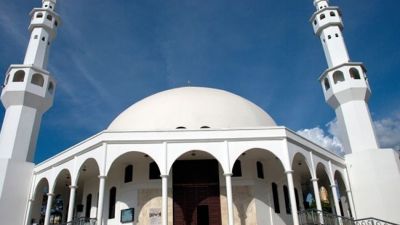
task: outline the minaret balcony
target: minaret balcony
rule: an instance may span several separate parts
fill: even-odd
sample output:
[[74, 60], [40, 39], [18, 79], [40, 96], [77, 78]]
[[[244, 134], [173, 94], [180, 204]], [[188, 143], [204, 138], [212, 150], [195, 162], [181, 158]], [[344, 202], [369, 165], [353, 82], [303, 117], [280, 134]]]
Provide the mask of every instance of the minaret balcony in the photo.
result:
[[31, 22], [29, 28], [29, 29], [32, 33], [32, 30], [36, 27], [41, 27], [49, 31], [52, 35], [54, 38], [57, 27], [60, 25], [61, 21], [60, 16], [52, 10], [40, 8], [36, 8], [32, 10], [30, 14], [31, 18]]
[[351, 101], [356, 100], [360, 100], [367, 101], [369, 98], [371, 93], [370, 89], [366, 75], [366, 70], [362, 63], [354, 63], [345, 63], [329, 69], [322, 74], [319, 79], [323, 89], [324, 93], [325, 99], [329, 105], [335, 109], [337, 107], [341, 104]]
[[31, 65], [11, 65], [9, 69], [6, 74], [6, 77], [1, 95], [1, 99], [5, 106], [6, 107], [13, 105], [28, 105], [35, 108], [39, 108], [46, 110], [52, 105], [55, 89], [56, 82], [49, 73], [50, 72], [35, 67]]
[[313, 27], [315, 34], [319, 35], [322, 31], [325, 28], [331, 26], [338, 26], [342, 31], [343, 27], [343, 24], [341, 16], [341, 13], [338, 7], [326, 7], [314, 13], [310, 19], [310, 21], [313, 25]]

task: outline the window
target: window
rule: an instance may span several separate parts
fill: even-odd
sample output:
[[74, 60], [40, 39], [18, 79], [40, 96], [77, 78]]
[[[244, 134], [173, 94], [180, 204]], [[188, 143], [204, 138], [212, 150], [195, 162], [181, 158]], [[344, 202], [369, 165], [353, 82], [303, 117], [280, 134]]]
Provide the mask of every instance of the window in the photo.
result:
[[322, 20], [326, 18], [325, 14], [321, 14], [320, 16], [320, 20]]
[[109, 207], [108, 218], [111, 219], [115, 218], [115, 212], [116, 196], [116, 187], [112, 187], [110, 190], [109, 195]]
[[335, 17], [336, 16], [335, 12], [331, 11], [333, 12], [330, 12], [330, 16]]
[[186, 129], [186, 127], [180, 126], [178, 127], [175, 128], [177, 129]]
[[288, 189], [286, 185], [284, 185], [283, 188], [284, 194], [284, 198], [285, 202], [286, 212], [287, 214], [291, 214], [291, 209], [289, 195]]
[[350, 68], [349, 73], [350, 71], [350, 75], [352, 79], [361, 79], [359, 71], [355, 68]]
[[236, 160], [236, 162], [234, 164], [232, 172], [233, 173], [232, 177], [241, 177], [242, 175], [241, 165], [241, 161], [240, 160]]
[[47, 15], [47, 17], [46, 18], [51, 21], [52, 20], [52, 16], [51, 15]]
[[48, 90], [52, 95], [54, 90], [54, 86], [53, 82], [49, 82], [48, 89]]
[[128, 165], [125, 169], [125, 173], [124, 180], [125, 183], [131, 182], [133, 179], [133, 167], [132, 165]]
[[150, 163], [149, 168], [149, 179], [158, 179], [162, 178], [160, 176], [160, 171], [156, 163], [155, 162], [151, 162], [153, 163]]
[[31, 83], [37, 85], [41, 87], [43, 87], [44, 83], [44, 79], [42, 75], [40, 74], [36, 74], [38, 73], [34, 74], [33, 75], [31, 81]]
[[276, 183], [272, 183], [272, 185], [273, 198], [275, 213], [280, 213], [279, 198], [277, 185]]
[[34, 39], [38, 39], [38, 35], [34, 35]]
[[42, 13], [38, 13], [36, 16], [36, 18], [42, 18], [43, 16], [43, 14]]
[[86, 201], [86, 205], [85, 216], [86, 218], [90, 218], [90, 213], [92, 205], [92, 194], [88, 194], [90, 195], [87, 195]]
[[59, 21], [55, 20], [54, 25], [57, 26], [58, 26], [58, 22]]
[[201, 129], [207, 129], [211, 127], [208, 126], [202, 126]]
[[300, 209], [299, 198], [297, 189], [295, 187], [295, 194], [296, 204], [298, 211]]
[[41, 37], [43, 38], [40, 40], [45, 41], [46, 40], [45, 37]]
[[324, 83], [325, 89], [326, 91], [330, 89], [330, 87], [329, 80], [326, 78], [324, 78]]
[[24, 81], [25, 73], [23, 70], [19, 70], [14, 74], [13, 81], [14, 82], [22, 82]]
[[264, 179], [263, 165], [262, 163], [258, 161], [257, 164], [257, 177], [261, 179]]
[[339, 37], [340, 36], [336, 33], [335, 32], [335, 37]]
[[314, 25], [317, 25], [317, 20], [314, 20]]
[[338, 70], [339, 71], [335, 71], [333, 74], [333, 79], [335, 84], [337, 84], [339, 82], [343, 82], [344, 80], [344, 75], [342, 71]]
[[328, 35], [328, 39], [331, 39], [332, 38], [331, 35]]

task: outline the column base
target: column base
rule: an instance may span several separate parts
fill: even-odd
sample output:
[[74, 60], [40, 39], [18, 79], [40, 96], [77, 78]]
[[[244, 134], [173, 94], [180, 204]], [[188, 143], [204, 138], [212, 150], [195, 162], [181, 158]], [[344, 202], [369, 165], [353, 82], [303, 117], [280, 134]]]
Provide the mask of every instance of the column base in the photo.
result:
[[400, 157], [399, 153], [391, 149], [371, 149], [349, 154], [345, 156], [354, 203], [355, 209], [355, 216], [358, 218], [362, 218], [373, 217], [400, 224], [400, 217], [398, 205], [400, 201]]
[[24, 224], [25, 215], [26, 213], [31, 185], [34, 164], [27, 162], [21, 162], [15, 161], [8, 159], [0, 159], [0, 217], [3, 224], [16, 224]]

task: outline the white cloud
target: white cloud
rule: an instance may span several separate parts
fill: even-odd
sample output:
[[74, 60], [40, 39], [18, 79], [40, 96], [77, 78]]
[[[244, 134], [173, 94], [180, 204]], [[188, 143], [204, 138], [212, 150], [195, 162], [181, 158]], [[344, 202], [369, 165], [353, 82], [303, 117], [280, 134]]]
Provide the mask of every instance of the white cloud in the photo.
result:
[[[325, 131], [319, 127], [315, 127], [310, 129], [305, 129], [297, 131], [298, 134], [333, 152], [342, 155], [344, 154], [343, 148], [338, 138], [331, 133], [332, 130], [336, 129], [337, 125], [336, 126], [336, 121], [331, 121], [326, 125], [328, 128], [328, 132], [330, 133], [325, 133]], [[330, 127], [335, 127], [333, 128]]]
[[375, 131], [380, 144], [382, 148], [393, 148], [396, 150], [400, 151], [400, 111], [396, 113], [391, 117], [387, 117], [376, 121], [374, 121]]
[[[307, 129], [303, 129], [296, 132], [306, 138], [307, 138], [316, 143], [335, 153], [342, 155], [344, 154], [343, 148], [339, 140], [340, 136], [340, 130], [336, 118], [326, 124], [327, 132], [326, 132], [318, 126], [313, 128]], [[375, 131], [380, 147], [385, 148], [392, 148], [400, 152], [400, 111], [392, 115], [393, 116], [374, 121]]]

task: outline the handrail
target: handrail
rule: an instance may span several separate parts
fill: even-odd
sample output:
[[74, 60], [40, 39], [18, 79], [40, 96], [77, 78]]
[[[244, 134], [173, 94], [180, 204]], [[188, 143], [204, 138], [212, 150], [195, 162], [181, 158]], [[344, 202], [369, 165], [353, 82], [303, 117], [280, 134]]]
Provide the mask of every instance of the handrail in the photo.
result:
[[96, 218], [92, 218], [80, 217], [81, 218], [77, 218], [70, 222], [60, 224], [63, 225], [95, 225], [97, 224], [97, 220]]
[[379, 219], [372, 217], [360, 219], [355, 220], [354, 218], [346, 217], [314, 209], [310, 209], [306, 210], [298, 211], [299, 221], [300, 225], [400, 225], [394, 223]]

